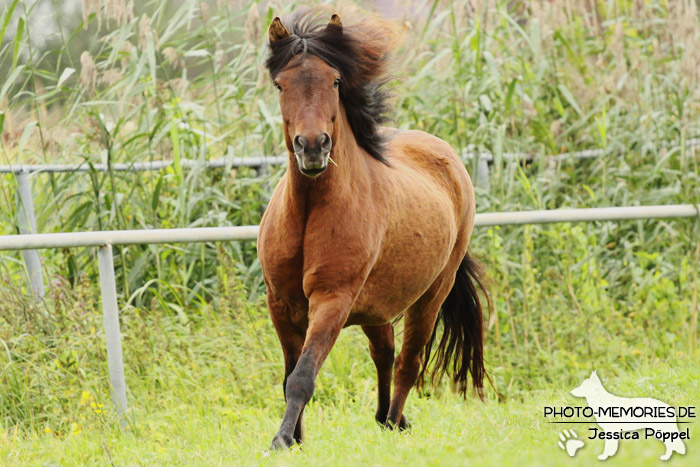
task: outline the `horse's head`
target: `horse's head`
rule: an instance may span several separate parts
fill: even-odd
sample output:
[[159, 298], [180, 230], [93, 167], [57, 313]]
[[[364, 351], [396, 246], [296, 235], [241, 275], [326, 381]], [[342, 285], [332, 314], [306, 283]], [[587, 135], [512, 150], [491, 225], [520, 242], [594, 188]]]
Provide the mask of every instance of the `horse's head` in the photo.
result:
[[[340, 100], [339, 89], [341, 85], [341, 73], [315, 55], [305, 53], [308, 46], [307, 39], [298, 39], [298, 45], [301, 49], [274, 78], [274, 83], [280, 94], [280, 104], [284, 125], [285, 140], [288, 150], [294, 153], [300, 171], [305, 175], [313, 178], [325, 171], [328, 165], [333, 142], [337, 140], [336, 119], [340, 110]], [[289, 38], [290, 34], [277, 17], [270, 26], [269, 35], [271, 43]], [[337, 15], [333, 15], [331, 21], [327, 27], [342, 30], [342, 26]]]
[[[328, 22], [322, 10], [318, 13], [301, 12], [286, 19], [284, 23], [278, 17], [273, 20], [268, 30], [270, 53], [265, 63], [279, 92], [287, 148], [295, 157], [298, 166], [303, 174], [313, 178], [326, 170], [329, 160], [343, 165], [342, 157], [346, 152], [337, 149], [358, 146], [373, 158], [388, 165], [383, 155], [384, 137], [379, 130], [379, 125], [386, 120], [387, 95], [383, 90], [385, 66], [395, 37], [395, 27], [390, 23], [378, 20], [370, 20], [344, 27], [338, 15], [333, 14]], [[334, 144], [336, 149], [330, 159]]]

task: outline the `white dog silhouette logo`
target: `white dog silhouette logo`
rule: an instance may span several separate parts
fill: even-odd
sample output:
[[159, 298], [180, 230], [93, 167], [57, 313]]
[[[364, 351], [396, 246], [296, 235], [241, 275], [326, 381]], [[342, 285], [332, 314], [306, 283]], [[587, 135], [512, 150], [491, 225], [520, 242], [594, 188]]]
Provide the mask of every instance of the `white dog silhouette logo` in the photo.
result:
[[682, 440], [684, 433], [679, 432], [675, 414], [669, 416], [673, 409], [667, 404], [653, 398], [629, 398], [616, 396], [606, 391], [594, 370], [590, 377], [570, 392], [575, 396], [585, 398], [588, 405], [593, 411], [596, 422], [600, 425], [601, 429], [591, 428], [595, 437], [605, 440], [604, 452], [597, 458], [603, 461], [617, 452], [619, 439], [639, 439], [639, 433], [626, 433], [644, 429], [645, 438], [652, 436], [664, 442], [667, 451], [659, 458], [667, 461], [674, 452], [685, 455], [685, 446]]

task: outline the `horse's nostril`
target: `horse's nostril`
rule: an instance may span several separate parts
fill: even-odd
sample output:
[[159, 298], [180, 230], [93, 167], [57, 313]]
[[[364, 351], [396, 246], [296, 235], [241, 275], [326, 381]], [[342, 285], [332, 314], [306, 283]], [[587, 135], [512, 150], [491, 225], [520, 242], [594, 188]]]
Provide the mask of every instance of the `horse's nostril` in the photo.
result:
[[332, 146], [332, 141], [330, 135], [326, 132], [323, 133], [317, 137], [317, 143], [320, 148], [325, 152], [329, 152]]
[[304, 137], [300, 135], [297, 134], [294, 138], [293, 140], [294, 152], [298, 154], [303, 154], [305, 150], [305, 149], [308, 145], [308, 140]]

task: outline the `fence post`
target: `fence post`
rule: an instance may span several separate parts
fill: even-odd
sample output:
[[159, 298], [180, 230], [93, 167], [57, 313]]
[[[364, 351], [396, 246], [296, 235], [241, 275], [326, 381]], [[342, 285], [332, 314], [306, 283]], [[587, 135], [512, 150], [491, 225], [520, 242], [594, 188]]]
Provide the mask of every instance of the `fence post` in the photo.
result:
[[108, 366], [112, 391], [112, 399], [116, 407], [122, 428], [127, 425], [127, 403], [120, 330], [119, 315], [113, 260], [112, 246], [108, 244], [99, 247], [98, 256], [99, 270], [106, 343]]
[[[18, 207], [18, 222], [20, 234], [28, 234], [37, 233], [31, 185], [28, 172], [23, 170], [16, 173], [18, 185], [17, 197]], [[40, 258], [37, 250], [22, 250], [23, 257], [27, 270], [29, 281], [29, 287], [33, 295], [38, 298], [43, 298], [45, 294], [45, 289]]]
[[490, 193], [490, 179], [488, 163], [488, 157], [480, 153], [476, 153], [477, 160], [477, 164], [476, 183], [478, 187], [482, 189], [488, 193]]
[[268, 164], [265, 157], [263, 157], [260, 165], [255, 167], [256, 173], [257, 176], [261, 178], [267, 176], [269, 171], [268, 170]]

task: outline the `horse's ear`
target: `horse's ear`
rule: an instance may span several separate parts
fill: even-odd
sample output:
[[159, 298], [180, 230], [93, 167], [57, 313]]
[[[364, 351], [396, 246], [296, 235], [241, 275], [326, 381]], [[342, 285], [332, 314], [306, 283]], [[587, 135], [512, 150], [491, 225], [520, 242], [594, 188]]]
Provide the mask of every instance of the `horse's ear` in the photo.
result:
[[333, 14], [327, 26], [327, 27], [331, 27], [332, 26], [338, 28], [342, 31], [342, 23], [340, 18], [337, 14]]
[[271, 23], [268, 32], [269, 42], [272, 43], [285, 38], [289, 37], [290, 33], [289, 32], [282, 23], [279, 17], [275, 17]]

